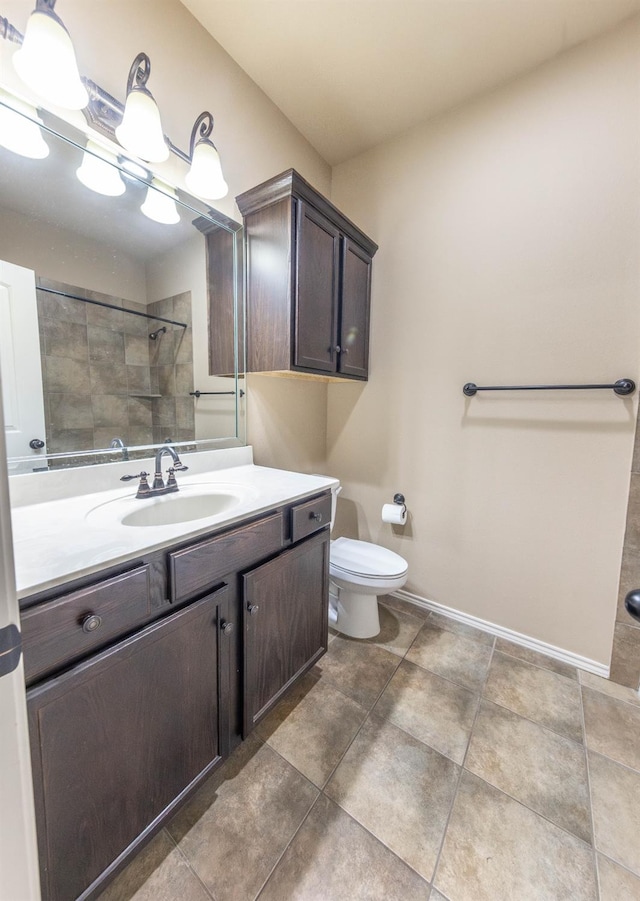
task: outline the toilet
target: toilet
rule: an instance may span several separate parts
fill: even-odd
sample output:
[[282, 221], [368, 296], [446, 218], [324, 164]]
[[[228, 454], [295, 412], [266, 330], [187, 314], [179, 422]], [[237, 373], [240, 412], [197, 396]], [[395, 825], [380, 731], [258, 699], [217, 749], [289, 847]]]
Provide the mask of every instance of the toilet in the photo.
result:
[[[376, 636], [380, 631], [379, 615], [377, 598], [401, 588], [407, 582], [408, 564], [401, 556], [381, 546], [369, 542], [341, 537], [330, 542], [330, 575], [329, 608], [330, 625], [341, 633], [354, 638], [368, 638]], [[338, 494], [342, 488], [336, 486], [332, 491], [331, 527], [333, 527]]]

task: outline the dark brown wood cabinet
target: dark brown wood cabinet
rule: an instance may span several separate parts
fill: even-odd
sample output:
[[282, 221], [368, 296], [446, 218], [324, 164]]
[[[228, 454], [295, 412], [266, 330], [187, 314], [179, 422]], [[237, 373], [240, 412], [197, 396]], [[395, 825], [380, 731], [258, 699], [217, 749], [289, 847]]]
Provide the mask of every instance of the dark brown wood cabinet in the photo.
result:
[[304, 373], [329, 378], [367, 379], [368, 375], [369, 319], [372, 259], [378, 246], [294, 170], [288, 171], [239, 196], [237, 202], [245, 223], [247, 282], [247, 371]]
[[23, 601], [24, 648], [31, 749], [43, 899], [55, 901], [94, 897], [176, 810], [297, 678], [316, 662], [327, 648], [330, 493], [325, 492], [176, 547], [170, 547], [107, 572], [78, 580], [63, 593], [50, 591]]
[[326, 529], [245, 575], [243, 612], [245, 640], [244, 693], [244, 735], [248, 734], [254, 726], [274, 705], [291, 684], [312, 666], [326, 652], [328, 637], [328, 603], [329, 537]]
[[221, 628], [223, 604], [228, 603], [229, 585], [225, 585], [194, 604], [146, 628], [89, 661], [27, 692], [43, 897], [56, 901], [78, 898], [143, 841], [161, 815], [167, 816], [187, 793], [223, 760], [220, 721], [224, 702], [219, 674], [225, 671], [225, 635]]

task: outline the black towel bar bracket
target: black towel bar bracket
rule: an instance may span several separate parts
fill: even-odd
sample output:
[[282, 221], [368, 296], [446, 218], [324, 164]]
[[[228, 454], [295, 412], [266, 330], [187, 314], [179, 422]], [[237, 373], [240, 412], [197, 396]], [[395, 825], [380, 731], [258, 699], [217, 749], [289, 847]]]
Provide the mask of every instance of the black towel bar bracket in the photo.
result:
[[519, 391], [540, 390], [576, 390], [609, 389], [619, 396], [627, 396], [632, 394], [636, 388], [636, 384], [632, 379], [626, 378], [617, 380], [614, 384], [589, 384], [567, 385], [527, 385], [505, 386], [479, 386], [473, 383], [468, 383], [464, 385], [463, 390], [464, 395], [468, 397], [472, 397], [479, 391], [510, 391], [515, 390]]

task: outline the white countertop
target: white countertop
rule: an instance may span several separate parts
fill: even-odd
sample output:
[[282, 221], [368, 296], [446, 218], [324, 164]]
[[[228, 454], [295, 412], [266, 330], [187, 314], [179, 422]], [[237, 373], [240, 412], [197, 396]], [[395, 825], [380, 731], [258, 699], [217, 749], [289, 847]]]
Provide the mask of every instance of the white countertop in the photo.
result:
[[[105, 467], [88, 467], [80, 478], [85, 493], [71, 494], [67, 478], [58, 473], [37, 491], [25, 483], [15, 490], [12, 520], [17, 590], [21, 598], [156, 550], [241, 521], [283, 504], [309, 496], [338, 484], [336, 479], [262, 467], [253, 464], [250, 449], [240, 448], [238, 454], [231, 450], [185, 455], [183, 460], [189, 467], [189, 473], [176, 473], [182, 491], [159, 499], [164, 504], [175, 498], [219, 490], [233, 495], [233, 505], [222, 512], [185, 522], [146, 526], [126, 526], [120, 521], [124, 515], [154, 501], [136, 499], [137, 481], [128, 482], [124, 488], [118, 480], [123, 472], [142, 468], [141, 463], [109, 464]], [[92, 469], [97, 490], [87, 491]], [[38, 473], [26, 478], [35, 479], [50, 473]], [[118, 487], [105, 490], [104, 484], [114, 484]]]

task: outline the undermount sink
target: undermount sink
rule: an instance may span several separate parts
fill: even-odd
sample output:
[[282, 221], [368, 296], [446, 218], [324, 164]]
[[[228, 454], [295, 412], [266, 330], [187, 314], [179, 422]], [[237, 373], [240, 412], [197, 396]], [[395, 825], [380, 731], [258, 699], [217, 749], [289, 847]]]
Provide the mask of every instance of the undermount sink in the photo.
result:
[[87, 513], [87, 520], [100, 525], [117, 524], [132, 527], [154, 527], [184, 523], [210, 518], [229, 511], [246, 499], [248, 493], [246, 487], [239, 485], [220, 485], [211, 486], [190, 486], [182, 488], [178, 492], [147, 499], [139, 499], [131, 497], [121, 498], [107, 502], [96, 507]]

